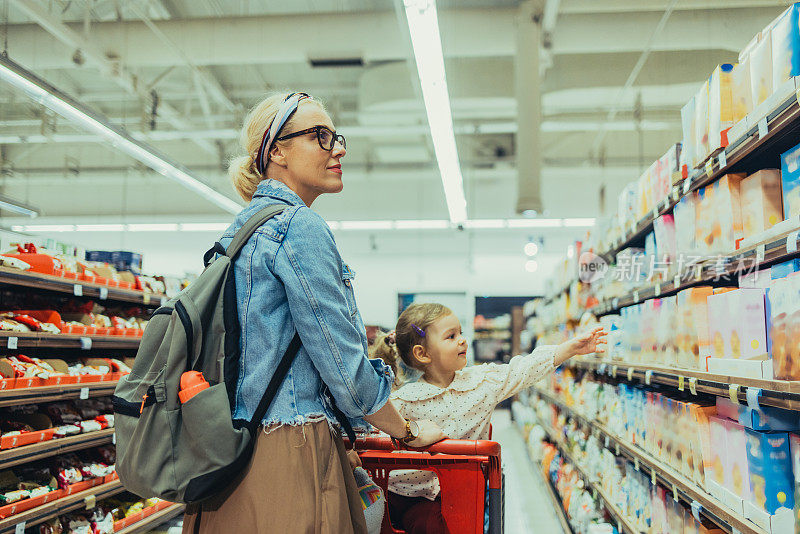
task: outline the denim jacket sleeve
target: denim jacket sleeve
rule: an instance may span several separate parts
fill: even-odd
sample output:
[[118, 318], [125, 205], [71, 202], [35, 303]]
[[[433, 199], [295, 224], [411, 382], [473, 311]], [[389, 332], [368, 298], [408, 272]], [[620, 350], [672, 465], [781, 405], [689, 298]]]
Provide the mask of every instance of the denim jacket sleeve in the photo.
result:
[[381, 373], [368, 359], [366, 353], [366, 333], [358, 329], [345, 293], [348, 289], [344, 283], [342, 270], [343, 266], [332, 234], [327, 224], [318, 214], [307, 208], [301, 208], [294, 214], [275, 257], [273, 271], [284, 283], [290, 310], [304, 347], [342, 412], [353, 419], [377, 412], [387, 402], [391, 391], [392, 373]]

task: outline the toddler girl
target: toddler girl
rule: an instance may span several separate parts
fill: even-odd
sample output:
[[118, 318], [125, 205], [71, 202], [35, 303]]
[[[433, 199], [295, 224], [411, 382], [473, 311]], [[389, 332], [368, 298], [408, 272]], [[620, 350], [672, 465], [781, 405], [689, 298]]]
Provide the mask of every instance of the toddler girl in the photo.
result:
[[[393, 348], [407, 366], [421, 371], [423, 375], [417, 382], [406, 384], [392, 394], [391, 399], [403, 416], [412, 419], [427, 419], [437, 422], [449, 438], [481, 440], [489, 438], [491, 414], [499, 402], [532, 385], [574, 355], [603, 352], [606, 332], [599, 328], [558, 345], [537, 347], [531, 354], [513, 357], [508, 364], [488, 364], [466, 367], [467, 341], [462, 334], [460, 322], [448, 307], [438, 304], [412, 304], [401, 314], [396, 327]], [[390, 473], [388, 498], [390, 517], [409, 534], [429, 534], [446, 532], [441, 510], [438, 479], [432, 471], [397, 470]], [[387, 343], [380, 337], [375, 343]]]

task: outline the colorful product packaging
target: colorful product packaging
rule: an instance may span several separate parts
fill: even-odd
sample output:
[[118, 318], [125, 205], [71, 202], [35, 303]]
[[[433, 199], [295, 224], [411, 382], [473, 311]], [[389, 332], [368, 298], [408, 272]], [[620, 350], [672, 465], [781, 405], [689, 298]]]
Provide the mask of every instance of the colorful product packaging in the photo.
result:
[[733, 493], [744, 500], [751, 500], [747, 451], [746, 444], [747, 440], [744, 427], [736, 422], [725, 419], [726, 437], [726, 443], [728, 462], [728, 468], [732, 475], [726, 479], [726, 488]]
[[695, 241], [698, 252], [702, 255], [709, 255], [713, 253], [714, 239], [714, 219], [717, 211], [714, 184], [710, 184], [697, 190]]
[[793, 509], [794, 503], [794, 477], [792, 469], [792, 460], [788, 433], [783, 432], [771, 433], [746, 429], [747, 441], [747, 456], [749, 468], [751, 492], [751, 501], [760, 509], [772, 515], [782, 508]]
[[733, 358], [731, 343], [733, 331], [733, 320], [730, 300], [727, 294], [733, 290], [733, 288], [718, 288], [707, 298], [708, 314], [708, 322], [711, 357], [716, 358]]
[[753, 109], [753, 104], [750, 79], [750, 61], [748, 56], [744, 61], [734, 66], [731, 76], [732, 86], [733, 112], [733, 120], [735, 124], [745, 118]]
[[727, 174], [714, 183], [714, 204], [716, 208], [716, 212], [713, 222], [713, 234], [714, 240], [711, 246], [711, 252], [725, 254], [733, 252], [737, 247], [737, 241], [743, 237], [743, 228], [741, 211], [740, 190], [741, 181], [745, 178], [745, 174]]
[[695, 150], [697, 162], [696, 166], [700, 165], [707, 159], [710, 154], [709, 129], [709, 83], [707, 79], [695, 96], [695, 120], [694, 124], [695, 130]]
[[689, 255], [694, 255], [697, 249], [696, 242], [696, 192], [683, 196], [673, 209], [674, 216], [676, 247], [678, 254]]
[[772, 95], [773, 91], [772, 60], [772, 44], [770, 31], [762, 32], [760, 41], [754, 47], [750, 56], [751, 93], [754, 109]]
[[695, 112], [696, 104], [696, 96], [692, 96], [681, 110], [681, 120], [683, 136], [681, 158], [690, 170], [694, 168], [698, 165], [696, 150], [697, 143], [696, 140], [696, 126], [695, 128], [696, 116]]
[[709, 424], [710, 462], [711, 470], [706, 472], [706, 478], [712, 480], [721, 487], [728, 487], [732, 486], [732, 471], [729, 467], [727, 448], [727, 432], [726, 419], [716, 416], [712, 416], [708, 418]]
[[758, 235], [779, 222], [783, 219], [783, 215], [780, 171], [776, 169], [766, 169], [755, 172], [741, 181], [741, 200], [743, 231], [743, 236], [747, 238]]
[[680, 291], [677, 295], [679, 312], [687, 319], [680, 325], [686, 330], [682, 333], [684, 337], [680, 358], [682, 367], [693, 369], [707, 370], [707, 359], [710, 355], [710, 345], [708, 337], [708, 317], [707, 300], [709, 296], [713, 294], [713, 288], [706, 286], [698, 286]]
[[771, 32], [773, 88], [778, 88], [792, 77], [800, 74], [800, 26], [798, 22], [800, 18], [800, 4], [793, 4], [774, 22]]
[[732, 329], [730, 341], [731, 357], [742, 359], [762, 360], [768, 358], [765, 295], [765, 290], [758, 288], [747, 288], [734, 291], [727, 294], [731, 304], [730, 311], [732, 323]]
[[800, 275], [790, 275], [773, 280], [768, 291], [770, 348], [773, 365], [773, 374], [776, 379], [791, 380], [800, 380]]
[[713, 154], [719, 149], [728, 146], [727, 132], [734, 125], [733, 114], [732, 81], [733, 64], [722, 64], [713, 71], [708, 82], [708, 119], [709, 153]]
[[[800, 435], [794, 434], [790, 434], [790, 449], [792, 457], [792, 464], [794, 473], [796, 474], [800, 473]], [[794, 507], [795, 511], [794, 517], [795, 523], [795, 533], [800, 532], [800, 476], [796, 475], [794, 491], [795, 501]]]
[[800, 215], [800, 144], [781, 154], [781, 180], [783, 199], [783, 218], [786, 219]]

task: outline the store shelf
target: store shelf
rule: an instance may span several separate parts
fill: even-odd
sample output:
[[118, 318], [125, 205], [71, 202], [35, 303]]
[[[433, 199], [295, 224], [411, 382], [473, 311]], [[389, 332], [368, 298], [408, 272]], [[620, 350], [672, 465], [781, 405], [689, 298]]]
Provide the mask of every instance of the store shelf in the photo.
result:
[[115, 531], [115, 534], [138, 534], [147, 532], [179, 515], [183, 514], [185, 507], [183, 504], [174, 504], [153, 514], [138, 522], [122, 529]]
[[26, 528], [39, 524], [63, 514], [82, 509], [92, 509], [96, 501], [121, 493], [124, 489], [118, 479], [75, 494], [61, 498], [24, 512], [9, 517], [0, 521], [0, 534], [14, 533], [17, 525], [24, 522]]
[[594, 420], [589, 419], [565, 404], [548, 392], [535, 388], [536, 392], [545, 400], [557, 406], [580, 421], [604, 442], [606, 448], [618, 456], [627, 458], [639, 469], [649, 474], [652, 481], [657, 481], [690, 506], [695, 503], [699, 514], [704, 516], [722, 528], [730, 532], [735, 529], [742, 533], [769, 534], [742, 516], [730, 510], [692, 481], [640, 448], [612, 434], [605, 426]]
[[574, 367], [591, 370], [597, 373], [647, 384], [660, 384], [673, 387], [678, 391], [685, 391], [710, 394], [725, 397], [735, 396], [738, 402], [744, 404], [748, 402], [747, 393], [748, 388], [756, 389], [758, 404], [800, 411], [800, 381], [769, 380], [728, 376], [694, 370], [680, 369], [615, 362], [584, 360], [571, 363]]
[[89, 350], [94, 349], [121, 350], [134, 350], [138, 348], [141, 338], [128, 336], [84, 336], [68, 334], [56, 334], [33, 332], [17, 332], [1, 331], [0, 336], [0, 347], [5, 348], [9, 347], [9, 338], [16, 338], [17, 348], [65, 348]]
[[[37, 289], [73, 295], [79, 294], [84, 297], [120, 302], [127, 302], [156, 307], [163, 304], [169, 298], [164, 295], [146, 293], [142, 291], [116, 288], [90, 282], [80, 281], [4, 267], [0, 267], [0, 285], [4, 285]], [[77, 285], [81, 289], [76, 289]]]
[[106, 381], [104, 382], [97, 382], [52, 386], [48, 386], [0, 390], [0, 407], [11, 406], [34, 403], [41, 403], [80, 398], [84, 396], [93, 397], [112, 395], [119, 381]]
[[599, 483], [591, 478], [575, 460], [564, 443], [563, 439], [553, 430], [546, 425], [542, 421], [538, 421], [548, 435], [550, 440], [555, 444], [567, 462], [573, 465], [580, 476], [584, 481], [587, 488], [591, 489], [594, 496], [602, 501], [604, 507], [616, 521], [618, 530], [622, 533], [629, 534], [640, 534], [640, 532], [613, 502], [604, 491]]
[[38, 460], [60, 454], [67, 453], [107, 444], [113, 442], [114, 428], [66, 437], [0, 451], [0, 470], [5, 469], [21, 464]]
[[539, 477], [545, 490], [550, 499], [553, 506], [553, 509], [561, 526], [563, 533], [568, 534], [575, 534], [567, 518], [567, 513], [564, 507], [563, 502], [550, 481], [541, 471], [540, 466], [534, 465], [534, 470]]

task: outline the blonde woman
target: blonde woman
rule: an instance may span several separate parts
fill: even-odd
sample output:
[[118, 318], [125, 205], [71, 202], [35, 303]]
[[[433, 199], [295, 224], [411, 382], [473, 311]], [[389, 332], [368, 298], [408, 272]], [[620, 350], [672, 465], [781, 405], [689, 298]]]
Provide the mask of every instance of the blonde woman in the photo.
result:
[[354, 272], [341, 259], [328, 224], [310, 208], [319, 195], [339, 193], [343, 188], [341, 159], [346, 155], [346, 143], [322, 105], [305, 93], [274, 94], [255, 106], [245, 119], [240, 142], [247, 155], [231, 162], [229, 173], [236, 189], [248, 205], [219, 240], [224, 247], [250, 216], [269, 205], [282, 204], [287, 209], [258, 229], [235, 262], [236, 296], [241, 327], [239, 375], [232, 407], [234, 420], [250, 421], [276, 366], [297, 332], [302, 345], [263, 420], [251, 462], [242, 474], [212, 499], [186, 510], [184, 533], [208, 533], [231, 532], [266, 533], [307, 532], [336, 534], [366, 531], [361, 501], [338, 428], [362, 418], [381, 430], [414, 446], [427, 446], [445, 437], [438, 426], [428, 421], [408, 421], [401, 416], [389, 400], [393, 374], [380, 360], [368, 360], [366, 333], [353, 293]]

